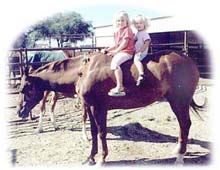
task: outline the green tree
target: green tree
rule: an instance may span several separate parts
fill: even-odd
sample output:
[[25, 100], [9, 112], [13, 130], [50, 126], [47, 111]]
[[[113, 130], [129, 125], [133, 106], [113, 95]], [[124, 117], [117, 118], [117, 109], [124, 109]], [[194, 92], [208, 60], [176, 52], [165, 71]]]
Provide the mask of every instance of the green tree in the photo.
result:
[[26, 32], [22, 34], [26, 36], [21, 36], [17, 40], [18, 42], [15, 42], [16, 46], [19, 46], [19, 42], [26, 41], [22, 38], [27, 38], [31, 39], [22, 44], [24, 45], [25, 43], [26, 47], [34, 46], [36, 41], [40, 39], [47, 38], [54, 38], [57, 40], [58, 46], [62, 46], [64, 41], [65, 42], [75, 42], [83, 40], [88, 37], [92, 36], [93, 34], [92, 26], [91, 22], [84, 21], [84, 20], [81, 15], [75, 12], [67, 12], [65, 13], [58, 13], [55, 15], [44, 20], [39, 22], [30, 28], [29, 28], [27, 32]]
[[31, 43], [27, 32], [23, 32], [25, 33], [20, 34], [17, 38], [13, 45], [12, 44], [13, 48], [24, 48], [30, 46]]

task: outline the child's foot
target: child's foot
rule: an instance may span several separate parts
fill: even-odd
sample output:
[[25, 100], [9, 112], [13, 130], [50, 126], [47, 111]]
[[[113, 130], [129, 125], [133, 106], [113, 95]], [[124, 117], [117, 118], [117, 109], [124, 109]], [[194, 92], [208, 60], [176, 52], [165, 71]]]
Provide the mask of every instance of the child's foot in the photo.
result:
[[139, 76], [136, 83], [136, 86], [140, 86], [145, 78], [145, 75], [143, 74]]
[[123, 87], [119, 88], [116, 87], [112, 89], [108, 92], [109, 97], [110, 96], [116, 96], [114, 97], [121, 96], [125, 96], [126, 94]]

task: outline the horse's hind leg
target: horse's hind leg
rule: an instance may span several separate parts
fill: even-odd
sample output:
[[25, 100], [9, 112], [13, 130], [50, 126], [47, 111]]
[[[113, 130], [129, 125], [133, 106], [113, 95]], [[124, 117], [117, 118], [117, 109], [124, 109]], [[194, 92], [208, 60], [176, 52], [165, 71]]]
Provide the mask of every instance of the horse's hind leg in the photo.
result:
[[42, 121], [43, 123], [43, 115], [45, 114], [46, 110], [46, 103], [47, 97], [49, 93], [47, 90], [44, 94], [44, 96], [40, 103], [40, 114], [39, 119], [37, 132], [39, 133], [43, 132]]
[[87, 115], [87, 111], [85, 107], [83, 107], [82, 110], [83, 113], [82, 118], [82, 134], [83, 140], [88, 141], [89, 141], [86, 131], [86, 125]]
[[92, 148], [91, 153], [88, 160], [89, 164], [95, 164], [95, 160], [94, 158], [95, 156], [98, 152], [98, 140], [97, 138], [99, 132], [99, 138], [101, 139], [102, 149], [102, 158], [98, 161], [98, 165], [102, 165], [105, 161], [105, 159], [108, 153], [108, 151], [106, 137], [107, 132], [106, 127], [107, 110], [104, 110], [99, 107], [95, 106], [97, 107], [91, 106], [93, 107], [87, 108], [87, 109], [89, 116], [91, 125], [92, 143]]
[[178, 142], [176, 150], [177, 154], [177, 158], [175, 163], [178, 164], [184, 164], [183, 157], [186, 151], [188, 137], [189, 131], [191, 124], [191, 122], [189, 112], [189, 105], [186, 101], [185, 104], [177, 100], [179, 99], [175, 98], [175, 100], [168, 100], [172, 109], [176, 116], [178, 121], [180, 130], [179, 133]]
[[98, 139], [97, 141], [98, 130], [95, 117], [95, 110], [93, 106], [89, 107], [88, 105], [88, 107], [83, 104], [82, 106], [85, 107], [88, 112], [89, 117], [90, 121], [91, 129], [92, 143], [92, 147], [90, 155], [88, 158], [88, 160], [87, 160], [82, 164], [86, 164], [88, 163], [89, 165], [93, 165], [95, 164], [95, 160], [94, 158], [95, 156], [98, 152]]
[[99, 117], [97, 117], [98, 130], [100, 141], [101, 139], [102, 149], [102, 156], [97, 163], [97, 164], [101, 165], [105, 163], [105, 160], [108, 154], [108, 150], [106, 138], [107, 132], [106, 124], [107, 118], [107, 110], [102, 110], [100, 113]]
[[52, 93], [51, 103], [50, 118], [52, 124], [56, 132], [57, 129], [58, 131], [58, 126], [57, 126], [55, 117], [54, 112], [55, 107], [57, 100], [57, 93], [55, 92]]

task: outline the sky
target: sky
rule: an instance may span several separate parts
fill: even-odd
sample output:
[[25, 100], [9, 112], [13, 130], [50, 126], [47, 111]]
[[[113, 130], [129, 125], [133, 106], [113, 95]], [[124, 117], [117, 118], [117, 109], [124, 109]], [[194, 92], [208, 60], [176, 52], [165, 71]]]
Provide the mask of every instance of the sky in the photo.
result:
[[[0, 1], [0, 23], [1, 21], [0, 33], [0, 95], [3, 100], [1, 100], [0, 115], [0, 132], [1, 136], [0, 145], [0, 165], [8, 165], [1, 162], [6, 161], [7, 155], [6, 151], [7, 149], [7, 140], [3, 140], [7, 133], [5, 117], [6, 117], [5, 108], [7, 101], [5, 85], [5, 66], [7, 59], [6, 55], [13, 41], [24, 29], [42, 19], [58, 12], [73, 11], [79, 12], [85, 20], [92, 21], [94, 26], [109, 24], [112, 24], [112, 19], [115, 12], [122, 9], [128, 12], [128, 13], [131, 18], [140, 13], [144, 14], [148, 17], [151, 18], [163, 16], [178, 16], [185, 19], [185, 21], [192, 22], [197, 26], [199, 32], [204, 38], [207, 43], [211, 53], [213, 62], [213, 70], [216, 76], [213, 79], [213, 90], [214, 92], [209, 99], [209, 100], [212, 105], [210, 112], [213, 118], [212, 123], [213, 127], [212, 136], [213, 141], [218, 141], [215, 136], [219, 137], [219, 123], [220, 117], [219, 110], [220, 78], [219, 74], [220, 72], [220, 48], [219, 38], [220, 40], [219, 13], [220, 13], [218, 0], [205, 0], [201, 1], [185, 0], [115, 0], [16, 0], [8, 0], [4, 1]], [[215, 163], [211, 168], [206, 166], [203, 167], [213, 169], [219, 168], [219, 164], [220, 152], [214, 152], [216, 158]], [[213, 146], [213, 151], [220, 149], [219, 142], [215, 142]], [[10, 169], [10, 166], [2, 169]], [[179, 22], [184, 22], [180, 18]]]
[[99, 26], [112, 24], [114, 14], [118, 11], [121, 10], [123, 10], [127, 12], [130, 18], [132, 18], [139, 14], [142, 14], [149, 18], [153, 18], [162, 16], [166, 15], [161, 12], [150, 9], [131, 6], [132, 5], [96, 5], [98, 6], [86, 7], [76, 8], [74, 11], [82, 15], [83, 18], [87, 21], [92, 21], [93, 26]]

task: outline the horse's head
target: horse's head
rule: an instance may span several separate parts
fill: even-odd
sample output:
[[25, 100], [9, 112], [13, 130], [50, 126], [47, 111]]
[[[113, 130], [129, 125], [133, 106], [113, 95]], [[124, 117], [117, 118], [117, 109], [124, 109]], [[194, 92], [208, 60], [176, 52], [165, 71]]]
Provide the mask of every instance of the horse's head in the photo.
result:
[[42, 80], [41, 80], [37, 77], [35, 77], [29, 76], [27, 72], [24, 75], [21, 80], [20, 93], [20, 99], [21, 99], [20, 103], [18, 107], [17, 113], [19, 117], [24, 118], [28, 117], [29, 113], [40, 101], [43, 97], [43, 94], [44, 92], [41, 87], [42, 86], [41, 84]]

